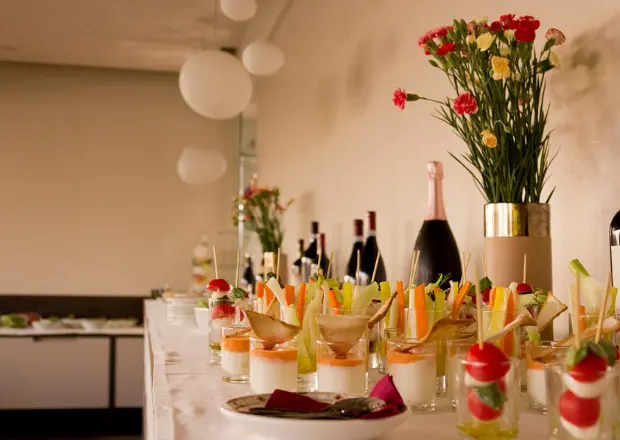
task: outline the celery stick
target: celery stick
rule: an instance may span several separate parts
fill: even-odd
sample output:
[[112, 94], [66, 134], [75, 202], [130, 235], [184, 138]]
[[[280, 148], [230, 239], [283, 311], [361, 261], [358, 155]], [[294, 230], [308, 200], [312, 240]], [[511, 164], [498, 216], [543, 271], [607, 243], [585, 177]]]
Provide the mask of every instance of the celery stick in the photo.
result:
[[278, 300], [280, 304], [281, 305], [285, 305], [287, 304], [284, 291], [283, 290], [280, 286], [277, 280], [274, 277], [270, 279], [269, 280], [266, 284], [270, 289]]
[[584, 276], [589, 277], [590, 275], [582, 264], [578, 259], [575, 259], [570, 262], [569, 267], [570, 269], [573, 274], [577, 274], [578, 273]]
[[342, 304], [343, 308], [351, 308], [353, 300], [353, 285], [350, 283], [344, 283], [343, 286], [343, 302]]
[[388, 314], [389, 314], [389, 327], [387, 328], [397, 328], [398, 324], [398, 308], [397, 301], [393, 301]]
[[[426, 309], [424, 312], [427, 316], [427, 324], [429, 328], [433, 326], [434, 320], [434, 312], [435, 304], [432, 299], [429, 295], [425, 295], [425, 305]], [[420, 312], [417, 313], [421, 313], [421, 310]]]
[[[389, 282], [385, 281], [380, 283], [381, 302], [383, 303], [389, 300], [391, 293], [390, 286]], [[390, 319], [390, 315], [388, 312], [384, 318], [384, 321], [386, 328], [389, 328]]]
[[435, 317], [434, 320], [435, 322], [443, 318], [445, 307], [445, 300], [446, 296], [444, 291], [442, 290], [435, 293], [434, 312]]
[[378, 286], [379, 285], [375, 282], [370, 285], [366, 286], [357, 286], [357, 293], [353, 300], [352, 309], [356, 311], [361, 310], [366, 311], [375, 297], [379, 297], [380, 292]]
[[610, 287], [610, 297], [609, 299], [610, 301], [608, 314], [611, 316], [615, 315], [616, 304], [616, 300], [618, 291], [618, 288], [614, 287]]
[[295, 304], [290, 304], [287, 311], [288, 315], [288, 320], [287, 322], [293, 325], [298, 326], [300, 325], [297, 315], [296, 311], [296, 307]]
[[413, 310], [415, 307], [415, 287], [411, 287], [413, 288], [409, 289], [409, 296], [408, 301], [404, 304], [408, 304], [408, 306], [409, 310]]

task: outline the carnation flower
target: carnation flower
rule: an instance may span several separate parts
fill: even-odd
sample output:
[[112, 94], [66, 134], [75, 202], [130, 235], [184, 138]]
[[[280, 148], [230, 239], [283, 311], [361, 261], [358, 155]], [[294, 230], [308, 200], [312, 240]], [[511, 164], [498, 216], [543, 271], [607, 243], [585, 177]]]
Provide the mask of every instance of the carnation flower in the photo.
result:
[[545, 38], [548, 40], [552, 38], [554, 39], [554, 45], [558, 46], [563, 44], [566, 40], [566, 38], [564, 34], [559, 30], [554, 28], [550, 28], [545, 34]]
[[457, 114], [461, 115], [466, 114], [475, 114], [478, 110], [478, 106], [474, 96], [467, 92], [466, 92], [459, 95], [453, 102], [453, 108]]
[[488, 130], [483, 130], [481, 133], [482, 137], [482, 141], [485, 146], [489, 148], [495, 148], [497, 145], [497, 138], [491, 131], [487, 129]]
[[495, 39], [494, 35], [488, 32], [485, 32], [478, 37], [476, 41], [479, 50], [481, 51], [485, 51], [489, 49]]
[[491, 62], [493, 71], [493, 79], [498, 80], [510, 78], [511, 73], [509, 65], [509, 59], [502, 57], [494, 56], [491, 58]]
[[407, 100], [407, 96], [406, 91], [401, 88], [399, 88], [394, 91], [393, 98], [393, 104], [402, 110], [404, 110], [406, 101]]
[[445, 56], [450, 53], [454, 52], [456, 45], [451, 42], [447, 42], [438, 47], [436, 54], [438, 56]]

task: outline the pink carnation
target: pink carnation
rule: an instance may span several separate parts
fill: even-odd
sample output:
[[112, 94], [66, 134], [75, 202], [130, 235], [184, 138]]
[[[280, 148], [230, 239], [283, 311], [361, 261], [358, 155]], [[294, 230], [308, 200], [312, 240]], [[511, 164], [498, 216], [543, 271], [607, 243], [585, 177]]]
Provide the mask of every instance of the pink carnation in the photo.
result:
[[393, 104], [402, 110], [404, 110], [406, 101], [407, 99], [407, 95], [405, 91], [401, 88], [399, 88], [394, 91], [393, 98]]
[[544, 38], [549, 39], [553, 38], [555, 40], [554, 45], [558, 46], [563, 44], [566, 40], [566, 38], [564, 34], [559, 30], [554, 28], [550, 28], [546, 33]]

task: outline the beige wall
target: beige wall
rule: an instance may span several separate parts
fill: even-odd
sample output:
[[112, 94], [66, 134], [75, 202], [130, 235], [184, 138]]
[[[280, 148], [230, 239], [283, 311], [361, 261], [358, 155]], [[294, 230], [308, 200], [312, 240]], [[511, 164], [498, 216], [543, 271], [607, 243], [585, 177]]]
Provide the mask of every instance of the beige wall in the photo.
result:
[[[398, 111], [391, 103], [391, 93], [396, 87], [433, 97], [443, 97], [452, 92], [440, 72], [430, 67], [417, 45], [418, 37], [432, 27], [450, 23], [453, 17], [474, 18], [485, 15], [495, 17], [508, 12], [538, 16], [542, 23], [541, 32], [552, 26], [563, 30], [571, 43], [564, 47], [565, 69], [551, 78], [552, 95], [557, 98], [553, 108], [554, 145], [561, 148], [549, 187], [558, 186], [552, 202], [555, 291], [565, 295], [569, 279], [568, 260], [578, 257], [601, 279], [608, 269], [608, 224], [620, 205], [620, 173], [616, 172], [620, 157], [617, 99], [620, 88], [616, 85], [620, 32], [605, 23], [620, 11], [617, 0], [597, 0], [586, 7], [582, 1], [521, 1], [517, 10], [514, 2], [481, 1], [345, 0], [297, 1], [276, 39], [287, 55], [287, 63], [279, 74], [260, 83], [258, 141], [262, 181], [282, 186], [283, 195], [299, 199], [288, 216], [286, 250], [293, 253], [297, 236], [307, 236], [310, 219], [319, 219], [328, 237], [328, 250], [337, 250], [338, 268], [341, 272], [350, 251], [351, 218], [362, 216], [367, 208], [378, 211], [379, 240], [392, 281], [405, 276], [413, 243], [426, 211], [426, 161], [442, 160], [445, 167], [445, 200], [449, 219], [461, 250], [471, 252], [478, 264], [482, 245], [482, 200], [467, 173], [446, 152], [461, 153], [465, 148], [449, 128], [429, 115], [433, 107], [424, 103], [411, 103], [405, 112]], [[598, 67], [576, 73], [572, 64], [585, 58], [572, 55], [578, 47], [597, 55]]]
[[[209, 234], [212, 242], [222, 248], [222, 263], [231, 256], [223, 252], [234, 244], [234, 232], [230, 224], [230, 201], [236, 190], [237, 174], [235, 138], [235, 122], [212, 122], [198, 116], [186, 107], [179, 95], [176, 75], [2, 64], [0, 68], [0, 293], [148, 294], [152, 287], [161, 287], [165, 282], [184, 290], [191, 282], [191, 250], [199, 242], [202, 231]], [[191, 187], [181, 182], [176, 173], [176, 163], [183, 147], [192, 144], [223, 151], [229, 162], [229, 169], [224, 177], [208, 187]]]

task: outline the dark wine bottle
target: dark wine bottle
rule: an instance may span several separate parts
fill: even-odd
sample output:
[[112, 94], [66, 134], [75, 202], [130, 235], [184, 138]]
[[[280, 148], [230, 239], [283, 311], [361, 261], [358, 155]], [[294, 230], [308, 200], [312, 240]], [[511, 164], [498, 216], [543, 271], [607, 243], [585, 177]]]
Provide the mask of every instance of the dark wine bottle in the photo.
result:
[[428, 211], [415, 243], [415, 249], [420, 251], [417, 272], [415, 279], [416, 284], [423, 283], [428, 284], [437, 281], [440, 274], [445, 276], [454, 281], [460, 281], [462, 273], [460, 256], [456, 241], [447, 220], [443, 199], [442, 181], [443, 177], [442, 162], [429, 162], [427, 166], [429, 182]]
[[[326, 277], [329, 266], [330, 261], [326, 250], [325, 243], [325, 236], [324, 232], [319, 234], [317, 259], [312, 264], [316, 266], [317, 270], [320, 269], [322, 275]], [[318, 267], [319, 263], [320, 259], [320, 268]]]
[[295, 279], [293, 284], [298, 284], [304, 281], [301, 278], [303, 262], [302, 261], [305, 249], [304, 248], [304, 240], [299, 238], [298, 243], [297, 254], [295, 259], [291, 266], [291, 270], [292, 274]]
[[316, 220], [311, 223], [311, 231], [308, 248], [304, 251], [302, 259], [302, 273], [303, 281], [307, 282], [309, 277], [312, 275], [311, 270], [312, 263], [317, 261], [318, 257], [318, 247], [317, 240], [319, 232], [319, 224]]
[[612, 277], [612, 283], [614, 287], [620, 287], [620, 211], [618, 211], [613, 218], [610, 224], [609, 236], [610, 242], [610, 254]]
[[249, 295], [252, 295], [255, 289], [256, 278], [253, 271], [252, 263], [252, 259], [249, 254], [245, 254], [245, 259], [244, 270], [242, 276], [240, 280], [240, 287], [248, 292]]
[[344, 278], [344, 282], [355, 284], [357, 283], [356, 277], [358, 253], [359, 252], [361, 259], [361, 253], [363, 249], [363, 220], [359, 219], [355, 219], [353, 223], [354, 234], [353, 237], [353, 244], [351, 254], [347, 264], [346, 271]]
[[[373, 211], [368, 211], [367, 216], [368, 228], [366, 241], [363, 247], [361, 258], [360, 284], [365, 285], [370, 283], [374, 269], [375, 263], [379, 254], [379, 249], [376, 236], [376, 213]], [[374, 281], [379, 282], [387, 281], [386, 272], [382, 256], [380, 256]]]

